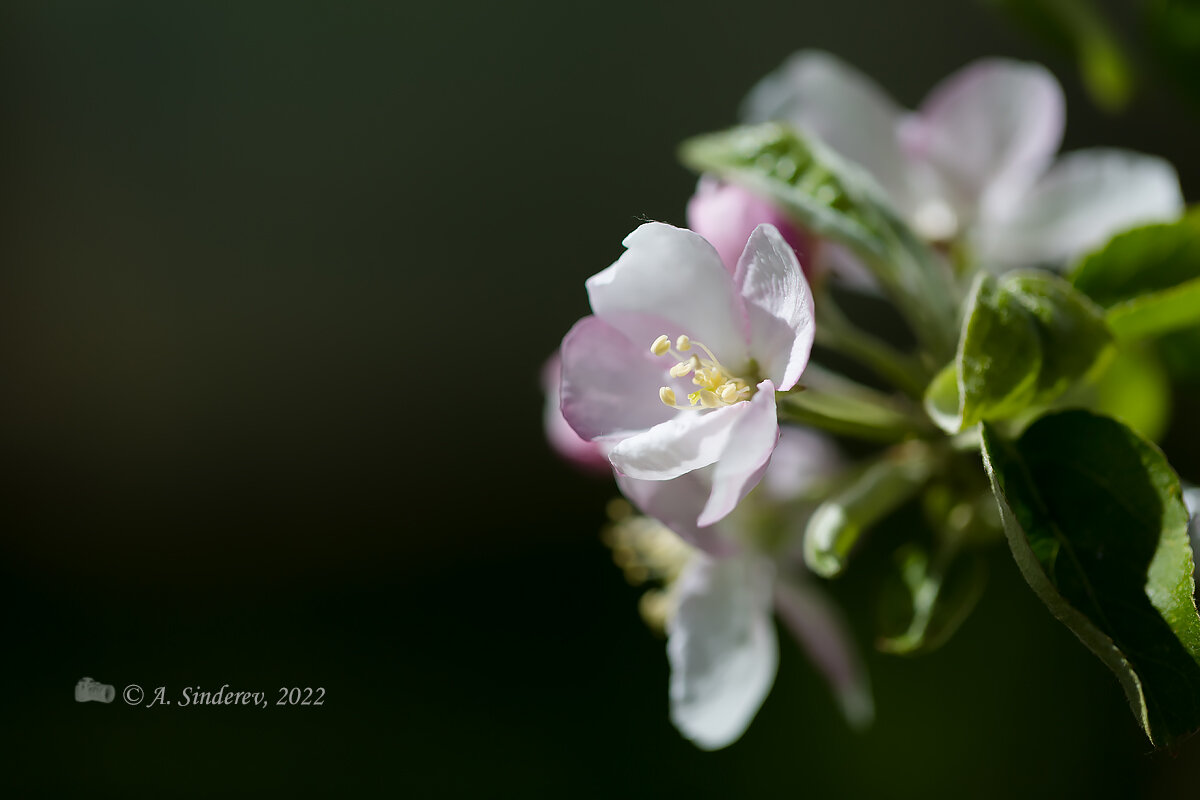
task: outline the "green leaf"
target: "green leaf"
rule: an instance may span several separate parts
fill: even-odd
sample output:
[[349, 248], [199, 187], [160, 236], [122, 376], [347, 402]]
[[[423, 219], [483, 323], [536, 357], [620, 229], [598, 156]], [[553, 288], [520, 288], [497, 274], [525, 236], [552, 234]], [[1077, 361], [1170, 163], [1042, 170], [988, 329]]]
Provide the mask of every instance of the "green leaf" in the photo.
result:
[[1001, 289], [1012, 294], [1033, 316], [1041, 346], [1042, 360], [1037, 381], [1036, 398], [1041, 401], [1053, 399], [1095, 369], [1099, 370], [1111, 355], [1112, 335], [1108, 328], [1103, 311], [1064, 280], [1044, 272], [1017, 271], [1006, 274], [1001, 281]]
[[961, 393], [959, 389], [958, 379], [957, 362], [951, 362], [934, 377], [926, 391], [924, 402], [926, 412], [937, 426], [947, 432], [954, 433], [962, 429]]
[[876, 276], [924, 344], [941, 358], [948, 358], [953, 347], [959, 296], [948, 265], [910, 231], [892, 209], [878, 185], [860, 168], [843, 160], [825, 144], [782, 123], [766, 123], [695, 137], [681, 144], [680, 158], [688, 167], [739, 185], [781, 206], [807, 230], [850, 247]]
[[868, 467], [844, 488], [818, 506], [809, 519], [803, 536], [803, 553], [806, 564], [815, 573], [823, 577], [834, 577], [844, 570], [851, 552], [864, 532], [912, 498], [926, 484], [937, 461], [935, 454], [926, 444], [914, 441], [893, 449]]
[[942, 429], [954, 434], [979, 422], [1013, 417], [1036, 403], [1048, 403], [1100, 366], [1111, 353], [1111, 338], [1102, 311], [1063, 280], [1044, 272], [1012, 272], [1000, 280], [981, 273], [975, 281], [973, 294], [964, 315], [963, 329], [956, 361], [941, 372], [928, 387], [925, 400], [927, 413]]
[[986, 564], [977, 553], [966, 553], [952, 559], [948, 567], [940, 565], [921, 545], [910, 543], [901, 547], [895, 554], [895, 570], [886, 577], [880, 599], [881, 634], [876, 646], [883, 652], [905, 655], [930, 652], [945, 643], [968, 616], [982, 595], [986, 579]]
[[1033, 318], [1013, 293], [1002, 290], [990, 276], [981, 274], [976, 282], [976, 293], [966, 312], [964, 330], [956, 363], [957, 381], [960, 394], [960, 430], [984, 419], [1002, 418], [1023, 410], [1031, 401], [1038, 386], [1038, 378], [1043, 358], [1042, 350]]
[[680, 150], [680, 157], [686, 165], [698, 171], [717, 175], [774, 200], [796, 216], [805, 227], [820, 236], [830, 238], [878, 258], [888, 256], [888, 243], [881, 228], [881, 215], [875, 207], [885, 202], [880, 193], [866, 180], [820, 143], [782, 124], [769, 123], [695, 137], [684, 142]]
[[1082, 259], [1073, 272], [1071, 279], [1074, 286], [1106, 309], [1110, 327], [1119, 338], [1127, 339], [1151, 336], [1200, 324], [1200, 209], [1192, 211], [1176, 222], [1140, 227], [1116, 236], [1106, 246]]
[[1200, 728], [1200, 619], [1194, 601], [1193, 558], [1187, 532], [1188, 518], [1178, 478], [1157, 448], [1117, 421], [1075, 409], [1045, 416], [1029, 427], [1016, 442], [1004, 441], [991, 426], [983, 425], [983, 457], [1001, 512], [1008, 541], [1023, 576], [1051, 611], [1116, 674], [1140, 723], [1155, 746], [1165, 745]]
[[[926, 394], [926, 409], [933, 421], [948, 432], [956, 433], [984, 419], [1002, 418], [1019, 412], [1031, 402], [1036, 391], [1042, 358], [1041, 346], [1032, 316], [1012, 293], [1001, 290], [994, 278], [981, 272], [976, 278], [964, 318], [957, 356], [953, 364], [935, 378]], [[953, 391], [947, 369], [954, 376]]]

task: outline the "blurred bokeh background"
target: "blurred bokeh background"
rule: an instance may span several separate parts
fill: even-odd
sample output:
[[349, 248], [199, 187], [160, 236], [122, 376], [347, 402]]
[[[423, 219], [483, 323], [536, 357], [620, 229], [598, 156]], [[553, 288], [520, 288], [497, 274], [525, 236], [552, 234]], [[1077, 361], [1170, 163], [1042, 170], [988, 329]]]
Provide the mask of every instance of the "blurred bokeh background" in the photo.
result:
[[[539, 367], [586, 305], [582, 281], [619, 255], [621, 238], [644, 217], [679, 223], [695, 180], [673, 160], [681, 138], [732, 124], [744, 91], [798, 47], [824, 47], [862, 68], [910, 107], [939, 79], [980, 55], [1039, 59], [1060, 76], [1068, 95], [1067, 149], [1105, 143], [1164, 155], [1178, 166], [1189, 199], [1200, 193], [1199, 105], [1150, 62], [1122, 114], [1098, 110], [1069, 55], [979, 1], [572, 3], [30, 2], [0, 9], [3, 136], [0, 398], [0, 602], [5, 644], [0, 691], [8, 796], [266, 794], [514, 796], [1101, 797], [1190, 797], [1200, 793], [1200, 741], [1152, 754], [1110, 674], [1035, 600], [1004, 551], [994, 553], [989, 589], [974, 616], [941, 652], [912, 660], [869, 654], [879, 722], [863, 736], [848, 731], [812, 667], [789, 642], [774, 693], [742, 742], [716, 755], [695, 751], [668, 724], [664, 647], [636, 615], [637, 590], [626, 584], [597, 537], [611, 484], [577, 475], [557, 461], [541, 438]], [[322, 708], [141, 708], [73, 702], [73, 684], [86, 675], [117, 686], [231, 688], [325, 687]], [[1200, 430], [1193, 386], [1181, 385], [1165, 449], [1184, 477], [1200, 481]], [[873, 569], [868, 559], [835, 586], [870, 649]], [[1131, 42], [1142, 36], [1126, 3], [1107, 4]]]

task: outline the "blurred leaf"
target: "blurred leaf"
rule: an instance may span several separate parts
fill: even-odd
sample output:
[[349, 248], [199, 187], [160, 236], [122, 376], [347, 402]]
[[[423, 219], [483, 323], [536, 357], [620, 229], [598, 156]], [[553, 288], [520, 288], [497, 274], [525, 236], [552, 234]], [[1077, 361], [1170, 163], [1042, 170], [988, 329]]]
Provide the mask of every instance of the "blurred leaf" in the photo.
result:
[[920, 339], [940, 357], [948, 357], [954, 345], [955, 313], [959, 303], [954, 280], [947, 264], [912, 233], [894, 211], [880, 188], [863, 169], [846, 161], [820, 141], [781, 123], [766, 123], [695, 137], [682, 143], [679, 157], [688, 167], [739, 185], [777, 204], [793, 216], [800, 225], [819, 236], [844, 244], [860, 257], [896, 303]]
[[1134, 86], [1134, 76], [1131, 62], [1105, 18], [1089, 0], [990, 0], [993, 4], [1021, 26], [1053, 47], [1075, 58], [1086, 88], [1096, 104], [1107, 111], [1120, 111], [1127, 105]]
[[895, 570], [886, 577], [880, 598], [881, 634], [876, 646], [883, 652], [906, 655], [929, 652], [944, 644], [968, 616], [982, 595], [986, 579], [986, 564], [977, 553], [966, 553], [950, 559], [948, 567], [938, 564], [923, 547], [910, 542], [895, 553]]
[[1163, 365], [1153, 351], [1143, 346], [1128, 345], [1116, 351], [1116, 356], [1092, 383], [1082, 383], [1062, 399], [1064, 407], [1085, 407], [1107, 416], [1117, 418], [1151, 441], [1157, 441], [1165, 432], [1169, 421], [1171, 405], [1171, 389], [1169, 377]]
[[1084, 257], [1072, 272], [1071, 279], [1075, 286], [1107, 310], [1109, 325], [1119, 338], [1137, 338], [1155, 335], [1200, 323], [1200, 210], [1193, 210], [1176, 222], [1140, 227], [1118, 235], [1102, 248]]
[[803, 388], [777, 395], [778, 408], [781, 418], [841, 435], [846, 435], [873, 441], [896, 442], [927, 431], [929, 425], [910, 404], [810, 363], [803, 376]]
[[1037, 421], [1015, 442], [1004, 441], [988, 424], [983, 426], [983, 459], [1000, 507], [1009, 544], [1023, 576], [1050, 610], [1117, 675], [1136, 717], [1155, 746], [1166, 745], [1200, 727], [1200, 621], [1193, 598], [1193, 558], [1187, 530], [1188, 514], [1182, 500], [1179, 480], [1158, 449], [1119, 422], [1076, 409], [1048, 415]]
[[803, 553], [806, 564], [815, 573], [824, 577], [834, 577], [844, 570], [851, 552], [864, 532], [912, 498], [926, 483], [936, 462], [935, 454], [925, 444], [915, 441], [889, 451], [840, 491], [819, 505], [809, 519], [803, 536]]

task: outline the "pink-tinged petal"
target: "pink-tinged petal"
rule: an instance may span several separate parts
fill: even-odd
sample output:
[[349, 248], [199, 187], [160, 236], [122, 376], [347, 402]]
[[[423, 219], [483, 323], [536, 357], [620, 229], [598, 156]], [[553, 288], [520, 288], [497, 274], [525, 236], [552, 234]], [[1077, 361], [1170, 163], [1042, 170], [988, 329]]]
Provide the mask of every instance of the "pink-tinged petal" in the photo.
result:
[[735, 279], [745, 302], [750, 334], [750, 348], [763, 374], [774, 382], [781, 391], [787, 391], [796, 384], [808, 362], [815, 335], [813, 300], [810, 288], [793, 250], [774, 226], [766, 224], [757, 227], [750, 236], [738, 263]]
[[874, 717], [874, 707], [869, 680], [856, 646], [840, 611], [816, 585], [801, 581], [780, 580], [775, 586], [775, 607], [781, 619], [834, 690], [844, 716], [853, 727], [861, 729], [870, 725]]
[[672, 721], [685, 736], [702, 749], [715, 750], [731, 744], [743, 734], [767, 696], [774, 681], [778, 664], [778, 644], [771, 615], [773, 567], [767, 560], [752, 556], [715, 560], [697, 554], [679, 578], [679, 606], [668, 626], [668, 656], [671, 667], [670, 696]]
[[673, 479], [692, 471], [715, 463], [724, 455], [740, 419], [752, 411], [751, 402], [741, 402], [733, 405], [702, 412], [689, 410], [676, 413], [674, 417], [645, 431], [621, 440], [610, 453], [610, 460], [619, 473], [635, 479], [660, 481]]
[[739, 551], [737, 542], [725, 535], [718, 526], [702, 528], [696, 522], [711, 492], [711, 468], [704, 468], [668, 481], [643, 481], [617, 475], [617, 484], [623, 494], [643, 513], [657, 520], [694, 546], [716, 557], [728, 557]]
[[833, 439], [829, 436], [811, 429], [793, 426], [781, 427], [780, 436], [758, 491], [774, 502], [783, 503], [797, 499], [809, 491], [819, 481], [831, 478], [845, 467], [845, 462]]
[[729, 442], [712, 471], [712, 490], [708, 500], [697, 521], [701, 527], [711, 525], [727, 516], [748, 493], [758, 484], [767, 468], [779, 437], [779, 431], [773, 385], [769, 380], [759, 383], [757, 394], [748, 402], [738, 404], [731, 408], [747, 408], [733, 424]]
[[619, 436], [651, 428], [675, 416], [676, 412], [662, 404], [658, 396], [659, 387], [666, 385], [663, 359], [653, 356], [646, 347], [638, 347], [602, 319], [590, 315], [580, 320], [564, 338], [561, 350], [562, 363], [561, 404], [562, 415], [573, 430], [584, 439]]
[[[623, 241], [627, 250], [614, 264], [587, 280], [588, 293], [594, 313], [622, 331], [630, 339], [648, 347], [658, 335], [665, 334], [674, 339], [681, 333], [703, 342], [724, 362], [737, 367], [747, 360], [745, 312], [731, 277], [714, 248], [696, 233], [661, 223], [648, 223], [639, 227]], [[657, 316], [673, 326], [674, 330], [655, 330], [645, 324], [645, 315]]]
[[1039, 65], [999, 59], [979, 60], [942, 81], [928, 96], [916, 117], [906, 123], [903, 133], [904, 146], [912, 157], [933, 164], [958, 201], [971, 208], [984, 203], [1001, 202], [1027, 187], [1050, 162], [1060, 146], [1064, 127], [1065, 103], [1061, 87], [1052, 74]]
[[815, 239], [802, 233], [775, 205], [735, 184], [724, 183], [710, 176], [703, 176], [687, 205], [688, 227], [708, 241], [717, 251], [729, 272], [733, 274], [750, 235], [759, 224], [767, 223], [775, 226], [795, 252], [801, 265], [806, 271], [811, 270], [810, 255], [815, 247]]
[[542, 369], [541, 382], [545, 398], [543, 421], [545, 434], [550, 445], [561, 457], [586, 471], [606, 475], [612, 471], [606, 453], [599, 443], [586, 440], [580, 437], [564, 418], [561, 408], [560, 386], [561, 380], [561, 357], [556, 353], [549, 358]]
[[870, 173], [900, 208], [906, 207], [909, 199], [909, 166], [899, 146], [896, 131], [903, 112], [873, 81], [852, 67], [828, 53], [819, 51], [802, 51], [793, 55], [778, 69], [762, 80], [747, 97], [741, 111], [746, 122], [787, 121], [816, 135], [841, 154]]
[[1104, 244], [1112, 236], [1131, 227], [1176, 219], [1184, 207], [1177, 174], [1172, 166], [1160, 158], [1120, 150], [1096, 149], [1072, 152], [1059, 160], [1018, 203], [979, 224], [977, 247], [983, 261], [997, 270], [1043, 263], [1061, 263]]

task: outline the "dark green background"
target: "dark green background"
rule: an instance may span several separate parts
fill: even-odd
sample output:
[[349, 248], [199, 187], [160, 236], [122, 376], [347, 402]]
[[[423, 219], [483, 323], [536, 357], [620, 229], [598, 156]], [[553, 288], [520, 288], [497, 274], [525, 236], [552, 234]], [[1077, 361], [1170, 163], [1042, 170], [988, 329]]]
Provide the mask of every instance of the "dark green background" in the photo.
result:
[[[880, 721], [861, 737], [846, 730], [812, 668], [788, 642], [775, 691], [743, 742], [716, 755], [696, 752], [667, 723], [664, 646], [638, 620], [635, 597], [595, 537], [611, 486], [565, 469], [541, 441], [538, 366], [587, 305], [581, 282], [620, 254], [620, 239], [644, 217], [680, 223], [694, 179], [673, 161], [681, 138], [732, 123], [743, 92], [794, 49], [815, 45], [845, 56], [911, 106], [940, 78], [979, 55], [1048, 56], [974, 2], [502, 3], [81, 3], [28, 1], [0, 10], [3, 154], [0, 301], [0, 443], [3, 774], [19, 796], [277, 794], [518, 796], [1189, 797], [1200, 787], [1200, 743], [1152, 755], [1110, 674], [1041, 607], [1001, 550], [982, 606], [945, 650], [915, 661], [870, 655]], [[1048, 59], [1069, 93], [1068, 147], [1111, 143], [1173, 158], [1191, 197], [1200, 189], [1197, 113], [1151, 80], [1125, 117], [1104, 117], [1087, 103], [1070, 62]], [[73, 684], [84, 675], [117, 685], [251, 689], [324, 686], [323, 708], [138, 708], [73, 702]], [[1166, 449], [1184, 476], [1200, 480], [1200, 433], [1186, 389]], [[869, 646], [872, 586], [866, 566], [837, 586]]]

